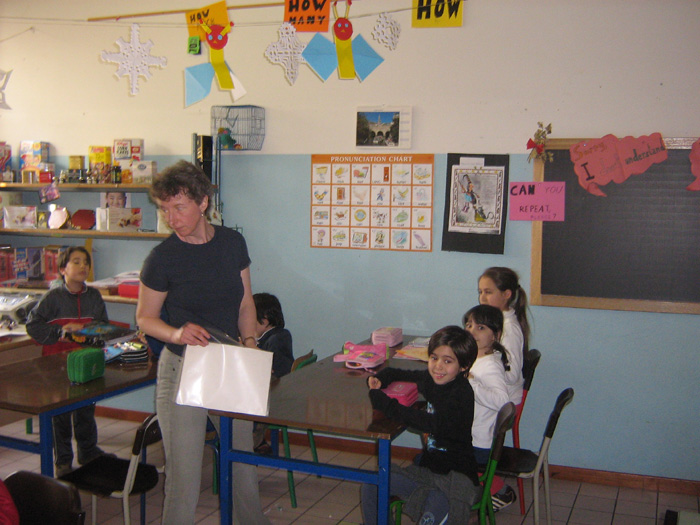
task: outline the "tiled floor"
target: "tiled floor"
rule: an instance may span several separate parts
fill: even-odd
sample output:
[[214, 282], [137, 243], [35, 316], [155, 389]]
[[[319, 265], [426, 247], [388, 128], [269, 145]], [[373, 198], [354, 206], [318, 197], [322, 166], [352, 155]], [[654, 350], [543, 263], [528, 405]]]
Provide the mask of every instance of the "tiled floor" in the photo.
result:
[[[668, 493], [661, 493], [585, 483], [551, 480], [553, 524], [659, 525], [663, 523], [663, 518], [667, 509], [699, 511], [699, 497]], [[359, 506], [359, 486], [355, 483], [322, 478], [295, 473], [298, 508], [292, 510], [289, 499], [286, 472], [259, 467], [260, 493], [264, 511], [274, 525], [294, 524], [305, 525], [356, 524], [363, 523]], [[105, 418], [98, 418], [100, 445], [107, 451], [116, 453], [122, 457], [127, 457], [137, 424]], [[207, 446], [202, 474], [202, 485], [197, 514], [197, 524], [219, 524], [218, 497], [212, 494], [212, 452]], [[40, 471], [38, 455], [0, 448], [0, 477], [4, 478], [16, 470]], [[320, 460], [348, 466], [373, 468], [377, 459], [360, 454], [323, 449], [319, 449]], [[510, 525], [533, 522], [531, 492], [526, 481], [526, 500], [528, 513], [522, 517], [517, 503], [497, 514], [498, 525]], [[120, 499], [98, 499], [98, 524], [122, 524]], [[150, 493], [147, 500], [147, 522], [160, 523], [162, 497], [162, 483]], [[2, 435], [26, 436], [24, 422], [20, 421], [2, 428]], [[292, 446], [295, 456], [311, 459], [309, 448]], [[83, 506], [88, 513], [87, 523], [90, 519], [91, 497], [83, 493]], [[138, 522], [138, 497], [132, 497], [132, 517]], [[163, 451], [151, 450], [149, 459], [155, 462]], [[545, 522], [544, 506], [541, 502], [540, 521]], [[403, 524], [412, 523], [405, 515]], [[36, 420], [33, 427], [38, 428]]]

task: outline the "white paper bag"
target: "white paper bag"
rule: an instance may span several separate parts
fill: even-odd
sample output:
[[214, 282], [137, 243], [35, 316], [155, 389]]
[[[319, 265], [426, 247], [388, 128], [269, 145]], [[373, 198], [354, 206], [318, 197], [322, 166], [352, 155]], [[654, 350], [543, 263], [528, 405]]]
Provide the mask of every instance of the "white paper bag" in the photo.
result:
[[176, 403], [180, 404], [224, 411], [263, 416], [268, 415], [268, 405], [273, 353], [257, 349], [211, 342], [205, 347], [188, 345], [186, 349]]

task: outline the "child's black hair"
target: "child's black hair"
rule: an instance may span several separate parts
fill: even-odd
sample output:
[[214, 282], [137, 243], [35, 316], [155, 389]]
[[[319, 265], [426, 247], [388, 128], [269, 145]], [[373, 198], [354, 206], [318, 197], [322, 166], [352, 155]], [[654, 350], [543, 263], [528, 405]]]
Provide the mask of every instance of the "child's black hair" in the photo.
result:
[[451, 348], [455, 355], [461, 368], [465, 368], [467, 372], [476, 360], [478, 353], [477, 343], [469, 332], [460, 327], [455, 325], [450, 325], [437, 330], [431, 337], [428, 346], [428, 354], [431, 355], [439, 346], [447, 346]]
[[89, 251], [85, 247], [81, 246], [71, 246], [63, 250], [59, 256], [58, 261], [58, 269], [62, 270], [66, 268], [72, 254], [76, 252], [80, 252], [85, 254], [88, 266], [91, 267], [91, 257]]
[[268, 293], [258, 293], [253, 295], [256, 308], [257, 321], [260, 323], [266, 319], [272, 327], [285, 328], [285, 321], [280, 302], [276, 296]]
[[[472, 308], [464, 314], [462, 321], [465, 327], [470, 320], [475, 324], [483, 325], [487, 327], [495, 334], [498, 339], [503, 332], [504, 319], [501, 310], [490, 305], [481, 304]], [[510, 366], [506, 351], [502, 344], [496, 340], [493, 344], [493, 349], [500, 353], [502, 363], [506, 371], [510, 371]]]

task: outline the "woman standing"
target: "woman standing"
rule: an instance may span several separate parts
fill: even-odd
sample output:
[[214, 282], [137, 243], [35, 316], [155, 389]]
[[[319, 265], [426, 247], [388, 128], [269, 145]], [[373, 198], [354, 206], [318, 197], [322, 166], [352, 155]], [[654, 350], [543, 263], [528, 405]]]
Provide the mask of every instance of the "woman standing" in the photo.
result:
[[[207, 417], [207, 409], [179, 405], [175, 403], [186, 345], [201, 347], [189, 351], [205, 351], [210, 337], [207, 327], [219, 329], [242, 342], [245, 346], [255, 347], [256, 312], [251, 289], [248, 251], [244, 238], [234, 230], [209, 224], [205, 216], [214, 190], [203, 171], [187, 161], [180, 161], [161, 172], [153, 182], [150, 195], [174, 233], [151, 251], [143, 265], [136, 316], [138, 326], [146, 334], [167, 343], [159, 359], [156, 393], [156, 408], [162, 433], [166, 460], [165, 498], [162, 522], [168, 525], [194, 523], [200, 488], [201, 469]], [[269, 524], [262, 513], [259, 498], [256, 466], [233, 463], [233, 509], [235, 522], [243, 524]], [[233, 447], [252, 452], [252, 422], [234, 420]], [[161, 310], [164, 306], [168, 323], [161, 319]]]

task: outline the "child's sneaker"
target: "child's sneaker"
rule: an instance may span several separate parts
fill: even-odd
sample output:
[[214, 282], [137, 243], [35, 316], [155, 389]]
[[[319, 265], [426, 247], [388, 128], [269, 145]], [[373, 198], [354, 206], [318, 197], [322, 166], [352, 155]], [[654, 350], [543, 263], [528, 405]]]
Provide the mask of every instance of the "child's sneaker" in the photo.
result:
[[492, 503], [494, 512], [497, 512], [511, 505], [517, 498], [514, 490], [510, 486], [506, 486], [503, 491], [496, 494], [492, 495]]
[[57, 464], [54, 469], [55, 471], [55, 478], [59, 478], [71, 472], [72, 472], [73, 468], [72, 469], [72, 464], [68, 463], [64, 463], [66, 464]]

